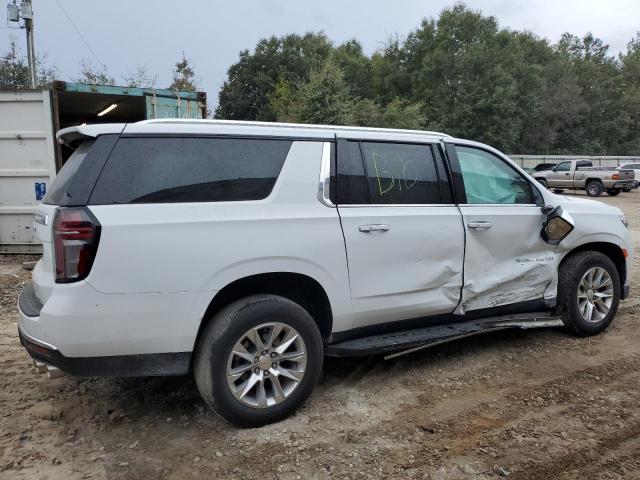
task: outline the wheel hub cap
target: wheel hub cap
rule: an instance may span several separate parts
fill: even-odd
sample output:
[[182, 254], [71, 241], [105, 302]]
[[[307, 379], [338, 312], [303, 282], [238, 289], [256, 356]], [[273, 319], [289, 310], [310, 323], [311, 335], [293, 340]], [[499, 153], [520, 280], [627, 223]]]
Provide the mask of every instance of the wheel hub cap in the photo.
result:
[[227, 383], [231, 392], [237, 400], [248, 406], [256, 408], [266, 408], [279, 404], [291, 395], [303, 379], [305, 373], [307, 357], [305, 344], [299, 333], [291, 326], [278, 322], [260, 324], [244, 333], [234, 345], [227, 362]]
[[602, 321], [610, 311], [614, 297], [613, 282], [610, 275], [604, 268], [598, 267], [593, 267], [586, 271], [578, 285], [577, 299], [578, 307], [580, 314], [586, 322], [595, 323]]

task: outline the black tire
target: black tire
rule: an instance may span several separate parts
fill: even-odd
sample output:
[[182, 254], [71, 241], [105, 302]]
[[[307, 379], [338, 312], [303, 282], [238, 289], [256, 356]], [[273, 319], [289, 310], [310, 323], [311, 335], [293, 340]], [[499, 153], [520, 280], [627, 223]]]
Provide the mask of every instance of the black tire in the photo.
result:
[[562, 189], [554, 189], [553, 192], [557, 194], [560, 194], [564, 192], [564, 190]]
[[621, 192], [621, 190], [619, 189], [607, 189], [607, 194], [610, 196], [616, 196], [620, 194]]
[[586, 189], [587, 195], [593, 197], [599, 197], [604, 191], [604, 187], [602, 183], [597, 180], [593, 180], [588, 183], [587, 182]]
[[[242, 427], [257, 427], [282, 420], [295, 412], [310, 395], [321, 374], [323, 359], [323, 341], [316, 323], [307, 311], [299, 305], [285, 298], [274, 295], [261, 294], [243, 298], [223, 308], [206, 326], [199, 339], [194, 358], [194, 376], [199, 392], [209, 407], [228, 421]], [[293, 327], [302, 338], [307, 356], [307, 361], [304, 376], [289, 396], [277, 404], [262, 409], [246, 405], [234, 396], [227, 382], [226, 373], [228, 359], [235, 344], [246, 332], [261, 324], [276, 321]]]
[[[566, 327], [575, 334], [581, 336], [588, 336], [598, 334], [607, 328], [615, 316], [618, 308], [621, 289], [619, 273], [610, 258], [601, 253], [593, 251], [584, 251], [573, 255], [562, 262], [559, 272], [558, 305], [559, 312]], [[580, 315], [578, 304], [578, 286], [584, 274], [592, 267], [601, 267], [607, 271], [613, 281], [613, 300], [607, 315], [598, 322], [588, 322]]]
[[548, 184], [546, 180], [542, 179], [536, 179], [544, 188], [548, 189]]

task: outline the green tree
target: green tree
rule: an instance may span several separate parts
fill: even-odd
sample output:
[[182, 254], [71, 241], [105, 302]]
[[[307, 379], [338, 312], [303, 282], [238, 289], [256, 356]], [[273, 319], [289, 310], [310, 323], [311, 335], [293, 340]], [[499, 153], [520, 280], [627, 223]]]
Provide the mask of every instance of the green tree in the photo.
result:
[[[26, 89], [30, 88], [30, 81], [27, 60], [21, 53], [18, 47], [15, 37], [10, 37], [8, 52], [2, 57], [0, 57], [0, 89]], [[37, 88], [45, 88], [57, 77], [57, 68], [48, 64], [46, 54], [39, 54], [36, 58], [36, 80]]]
[[137, 65], [135, 71], [129, 73], [125, 76], [123, 78], [125, 85], [129, 87], [148, 88], [155, 88], [157, 81], [157, 75], [150, 74], [146, 65]]
[[187, 58], [183, 52], [180, 60], [175, 65], [172, 78], [172, 82], [169, 87], [169, 89], [177, 91], [183, 91], [194, 92], [198, 89], [197, 84], [194, 67], [190, 59]]
[[619, 60], [621, 65], [621, 85], [623, 97], [622, 102], [624, 111], [623, 114], [627, 122], [627, 131], [621, 140], [619, 149], [617, 153], [629, 155], [638, 155], [640, 151], [640, 32], [637, 32], [628, 44], [626, 52], [620, 54]]
[[216, 118], [251, 120], [275, 120], [277, 115], [272, 108], [271, 98], [279, 81], [283, 81], [292, 85], [305, 81], [313, 70], [320, 67], [332, 51], [332, 44], [323, 33], [308, 33], [302, 36], [292, 34], [281, 37], [272, 37], [260, 40], [253, 51], [245, 50], [241, 52], [239, 61], [228, 69], [228, 76], [219, 93], [219, 102], [215, 112]]
[[344, 74], [333, 60], [329, 59], [319, 68], [311, 73], [307, 82], [300, 84], [295, 92], [282, 79], [278, 84], [277, 92], [271, 97], [271, 108], [276, 114], [277, 120], [292, 121], [299, 123], [344, 125], [349, 122], [354, 100], [344, 79]]
[[116, 83], [115, 78], [110, 75], [105, 64], [99, 67], [95, 67], [91, 61], [82, 60], [80, 64], [80, 76], [72, 80], [72, 82], [96, 85], [115, 85]]

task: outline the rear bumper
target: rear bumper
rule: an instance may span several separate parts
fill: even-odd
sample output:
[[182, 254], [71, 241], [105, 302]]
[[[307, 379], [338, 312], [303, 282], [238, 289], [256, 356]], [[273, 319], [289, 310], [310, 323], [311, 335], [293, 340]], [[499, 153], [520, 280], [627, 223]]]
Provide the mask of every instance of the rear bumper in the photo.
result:
[[632, 188], [634, 184], [634, 180], [624, 180], [622, 181], [617, 181], [613, 183], [611, 187], [606, 187], [609, 188], [621, 189], [624, 188]]
[[65, 357], [53, 346], [40, 341], [25, 334], [19, 329], [20, 342], [33, 359], [58, 368], [69, 375], [85, 377], [111, 376], [116, 377], [159, 376], [184, 375], [189, 372], [191, 352], [111, 356], [103, 357]]
[[[65, 356], [60, 350], [61, 345], [49, 337], [42, 321], [43, 306], [36, 296], [33, 286], [29, 284], [24, 287], [18, 301], [19, 321], [18, 330], [20, 341], [31, 357], [35, 360], [57, 368], [68, 374], [76, 376], [114, 376], [121, 377], [181, 375], [189, 373], [190, 368], [191, 352], [152, 353], [100, 356]], [[77, 331], [67, 331], [68, 336], [77, 335]], [[65, 336], [58, 333], [57, 338], [64, 342]]]

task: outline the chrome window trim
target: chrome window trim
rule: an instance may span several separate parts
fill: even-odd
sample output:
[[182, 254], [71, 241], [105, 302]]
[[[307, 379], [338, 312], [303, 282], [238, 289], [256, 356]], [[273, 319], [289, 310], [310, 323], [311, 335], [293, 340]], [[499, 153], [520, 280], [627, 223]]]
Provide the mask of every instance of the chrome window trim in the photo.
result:
[[535, 204], [531, 204], [503, 203], [496, 203], [478, 204], [474, 204], [466, 203], [458, 205], [461, 207], [481, 207], [492, 206], [509, 207], [513, 208], [514, 207], [541, 207]]
[[374, 207], [428, 207], [456, 207], [456, 204], [443, 204], [440, 203], [436, 204], [339, 204], [338, 207], [341, 208], [351, 208]]
[[323, 142], [321, 162], [319, 177], [318, 192], [318, 200], [324, 205], [328, 207], [335, 207], [330, 198], [330, 178], [331, 142]]

